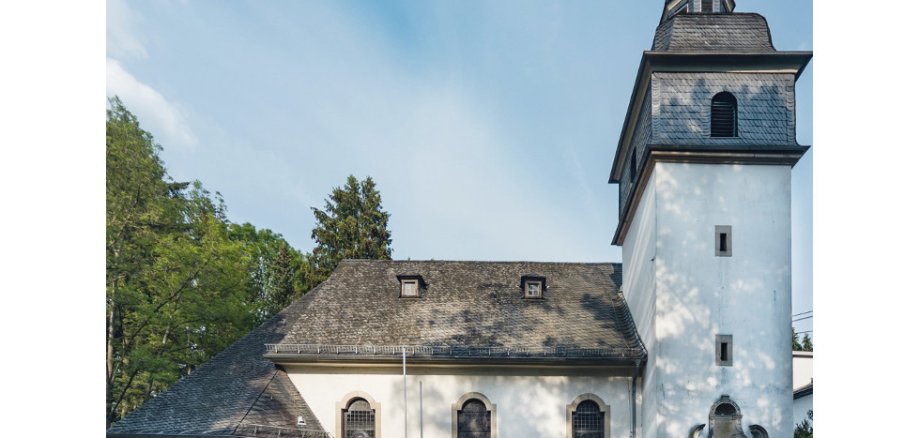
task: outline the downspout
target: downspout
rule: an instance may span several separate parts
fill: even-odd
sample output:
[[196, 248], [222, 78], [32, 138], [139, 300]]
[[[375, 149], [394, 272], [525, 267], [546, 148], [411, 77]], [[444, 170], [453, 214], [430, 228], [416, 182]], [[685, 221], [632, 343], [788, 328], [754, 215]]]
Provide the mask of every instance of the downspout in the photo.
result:
[[637, 391], [636, 387], [640, 366], [640, 361], [636, 361], [636, 366], [634, 369], [631, 386], [631, 425], [630, 438], [637, 438], [636, 432], [637, 428]]
[[406, 352], [405, 347], [402, 347], [402, 366], [404, 381], [404, 415], [405, 413], [404, 430], [405, 438], [408, 438], [408, 408], [407, 385], [406, 360]]
[[422, 393], [423, 395], [422, 388], [422, 382], [419, 378], [419, 428], [420, 438], [423, 438], [423, 409], [422, 398], [423, 400]]

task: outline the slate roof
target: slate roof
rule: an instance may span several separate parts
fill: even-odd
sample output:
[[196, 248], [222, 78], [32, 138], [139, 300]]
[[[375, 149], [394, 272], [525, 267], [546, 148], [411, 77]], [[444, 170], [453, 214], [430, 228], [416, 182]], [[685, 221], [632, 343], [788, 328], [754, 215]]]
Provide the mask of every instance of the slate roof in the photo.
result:
[[677, 15], [659, 25], [655, 35], [652, 50], [658, 52], [700, 52], [713, 51], [737, 53], [764, 53], [775, 52], [769, 28], [765, 19], [762, 15], [754, 13], [738, 13], [710, 14], [686, 13]]
[[[290, 326], [307, 308], [311, 297], [306, 295], [172, 386], [165, 392], [147, 402], [108, 429], [108, 437], [154, 434], [192, 436], [199, 435], [210, 436], [271, 437], [300, 436], [305, 432], [307, 437], [322, 437], [324, 430], [288, 377], [285, 371], [263, 356], [264, 344], [279, 341]], [[304, 416], [307, 425], [300, 427], [296, 426], [297, 416]]]
[[[344, 260], [325, 282], [165, 391], [108, 429], [108, 437], [159, 435], [164, 436], [195, 436], [272, 437], [301, 436], [302, 431], [315, 431], [305, 437], [322, 437], [323, 429], [282, 368], [266, 357], [266, 344], [432, 345], [462, 347], [535, 347], [570, 352], [574, 349], [595, 349], [618, 352], [632, 364], [647, 357], [622, 294], [618, 292], [622, 276], [621, 264]], [[545, 276], [546, 286], [543, 299], [523, 299], [521, 275]], [[419, 298], [400, 298], [398, 275], [421, 275], [425, 284]], [[304, 416], [306, 427], [296, 427], [297, 416]]]
[[[621, 265], [608, 263], [465, 262], [453, 261], [389, 261], [345, 260], [322, 286], [313, 291], [314, 298], [305, 312], [279, 344], [373, 346], [423, 346], [458, 347], [434, 351], [449, 358], [469, 355], [468, 348], [491, 348], [495, 351], [508, 351], [512, 348], [539, 350], [538, 356], [571, 355], [573, 350], [595, 349], [644, 360], [645, 353], [622, 294], [617, 292], [622, 281]], [[426, 284], [419, 298], [399, 298], [400, 288], [397, 275], [421, 274]], [[538, 275], [546, 278], [546, 288], [541, 299], [524, 299], [520, 281], [523, 275]]]

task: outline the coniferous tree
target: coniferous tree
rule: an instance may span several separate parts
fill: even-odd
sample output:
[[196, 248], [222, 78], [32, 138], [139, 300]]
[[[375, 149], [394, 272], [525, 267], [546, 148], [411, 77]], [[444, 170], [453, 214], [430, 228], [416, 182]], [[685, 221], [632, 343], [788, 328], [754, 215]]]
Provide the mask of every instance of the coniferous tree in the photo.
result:
[[295, 262], [292, 251], [286, 244], [282, 244], [270, 267], [268, 302], [269, 302], [269, 313], [273, 315], [280, 311], [295, 299], [295, 277], [296, 273]]
[[802, 345], [799, 340], [798, 338], [798, 334], [793, 330], [792, 346], [793, 351], [802, 351]]
[[813, 417], [813, 411], [809, 410], [807, 414], [807, 418], [802, 420], [802, 422], [796, 425], [794, 432], [794, 438], [813, 438], [813, 429], [812, 425]]
[[[282, 236], [267, 229], [258, 229], [250, 223], [230, 224], [230, 235], [232, 240], [240, 242], [250, 257], [249, 280], [246, 288], [248, 298], [253, 304], [253, 310], [259, 323], [271, 317], [309, 289], [304, 288], [306, 262], [303, 254], [291, 247]], [[278, 261], [278, 257], [284, 257], [285, 261]]]
[[804, 351], [813, 351], [813, 346], [812, 341], [808, 333], [805, 333], [803, 339], [801, 346], [801, 350]]
[[335, 187], [326, 202], [323, 210], [312, 208], [317, 223], [310, 236], [316, 241], [316, 245], [310, 257], [310, 271], [305, 283], [311, 287], [325, 280], [342, 259], [391, 259], [391, 235], [386, 226], [390, 215], [382, 210], [380, 194], [373, 180], [369, 177], [360, 182], [351, 174], [343, 187]]

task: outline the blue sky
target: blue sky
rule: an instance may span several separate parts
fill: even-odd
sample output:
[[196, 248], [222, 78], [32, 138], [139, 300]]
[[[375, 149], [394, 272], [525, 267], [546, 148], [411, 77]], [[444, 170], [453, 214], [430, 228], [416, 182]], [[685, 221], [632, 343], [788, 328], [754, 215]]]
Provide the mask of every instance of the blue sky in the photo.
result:
[[[312, 206], [319, 207], [333, 186], [341, 185], [349, 174], [374, 177], [391, 218], [394, 258], [488, 260], [621, 261], [620, 249], [609, 244], [616, 226], [617, 188], [606, 181], [641, 54], [650, 47], [662, 2], [588, 1], [268, 1], [107, 1], [107, 95], [118, 94], [164, 148], [162, 156], [175, 180], [198, 179], [225, 197], [231, 219], [274, 230], [304, 252], [311, 250]], [[812, 309], [812, 155], [810, 151], [793, 171], [793, 314]], [[812, 1], [795, 0], [738, 0], [738, 11], [760, 12], [769, 20], [775, 47], [782, 50], [812, 50]], [[810, 66], [797, 84], [799, 143], [812, 145], [812, 75]], [[811, 330], [811, 319], [796, 323], [796, 331]]]

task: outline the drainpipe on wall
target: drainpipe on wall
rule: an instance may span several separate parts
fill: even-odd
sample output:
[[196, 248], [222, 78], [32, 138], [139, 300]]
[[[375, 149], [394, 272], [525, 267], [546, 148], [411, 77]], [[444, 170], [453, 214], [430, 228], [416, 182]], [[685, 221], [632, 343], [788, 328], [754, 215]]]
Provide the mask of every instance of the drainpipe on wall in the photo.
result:
[[636, 366], [633, 374], [631, 386], [631, 425], [630, 438], [636, 438], [637, 420], [637, 397], [636, 395], [637, 391], [636, 387], [640, 366], [640, 362], [636, 360]]
[[402, 347], [402, 365], [404, 381], [404, 412], [405, 416], [404, 427], [404, 432], [405, 438], [408, 438], [408, 408], [407, 385], [406, 360], [406, 352], [405, 347]]
[[419, 428], [420, 438], [423, 438], [423, 415], [422, 394], [422, 382], [419, 378]]

